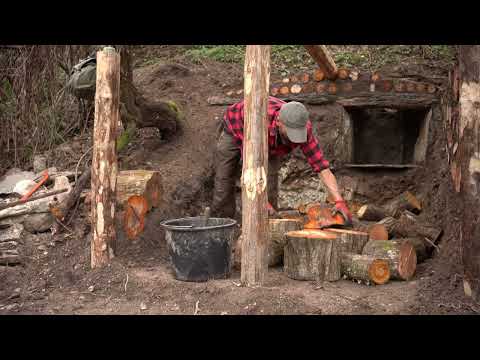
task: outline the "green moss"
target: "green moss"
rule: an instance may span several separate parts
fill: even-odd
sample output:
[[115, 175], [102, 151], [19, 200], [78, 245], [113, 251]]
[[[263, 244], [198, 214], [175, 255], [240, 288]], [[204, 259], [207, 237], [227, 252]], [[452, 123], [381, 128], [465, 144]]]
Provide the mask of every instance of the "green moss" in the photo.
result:
[[126, 147], [130, 142], [134, 136], [136, 131], [136, 126], [134, 122], [130, 122], [126, 129], [117, 139], [116, 144], [116, 148], [117, 152], [120, 152], [126, 148]]

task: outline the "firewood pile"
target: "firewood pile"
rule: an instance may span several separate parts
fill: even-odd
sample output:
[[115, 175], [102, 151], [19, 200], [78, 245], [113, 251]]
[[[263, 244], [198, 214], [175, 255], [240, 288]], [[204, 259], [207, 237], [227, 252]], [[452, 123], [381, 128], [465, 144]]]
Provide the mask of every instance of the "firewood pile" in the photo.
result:
[[[5, 174], [0, 180], [0, 265], [11, 266], [21, 264], [24, 259], [22, 255], [22, 240], [25, 231], [33, 234], [47, 232], [54, 234], [64, 231], [71, 231], [69, 224], [77, 214], [78, 207], [81, 202], [88, 206], [91, 204], [90, 177], [90, 169], [78, 173], [71, 171], [59, 171], [55, 168], [48, 168], [38, 172], [38, 166], [34, 166], [36, 173], [12, 169]], [[158, 172], [143, 170], [131, 170], [117, 173], [116, 198], [117, 207], [116, 212], [117, 221], [121, 223], [126, 235], [130, 239], [135, 239], [143, 232], [147, 214], [153, 207], [158, 207], [161, 202], [162, 192], [161, 178]]]
[[[323, 281], [337, 281], [343, 278], [367, 285], [381, 285], [393, 280], [408, 281], [414, 277], [417, 265], [433, 255], [443, 230], [421, 219], [422, 204], [411, 192], [404, 192], [381, 206], [374, 205], [350, 206], [355, 209], [353, 219], [353, 229], [345, 229], [341, 216], [331, 216], [331, 205], [318, 203], [302, 206], [295, 210], [279, 212], [279, 219], [269, 219], [269, 237], [268, 258], [269, 266], [283, 265], [286, 276], [296, 280]], [[239, 269], [241, 256], [241, 236], [235, 249], [234, 266]]]

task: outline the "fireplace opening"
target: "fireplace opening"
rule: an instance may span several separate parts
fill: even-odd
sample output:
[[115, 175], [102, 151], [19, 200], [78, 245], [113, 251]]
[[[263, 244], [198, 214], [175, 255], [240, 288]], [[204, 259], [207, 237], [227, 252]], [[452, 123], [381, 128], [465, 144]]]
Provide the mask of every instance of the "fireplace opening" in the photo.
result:
[[428, 130], [431, 114], [431, 108], [413, 109], [371, 108], [355, 108], [347, 110], [351, 129], [347, 133], [350, 137], [350, 152], [349, 156], [350, 167], [394, 167], [401, 168], [414, 167], [425, 161], [428, 138]]

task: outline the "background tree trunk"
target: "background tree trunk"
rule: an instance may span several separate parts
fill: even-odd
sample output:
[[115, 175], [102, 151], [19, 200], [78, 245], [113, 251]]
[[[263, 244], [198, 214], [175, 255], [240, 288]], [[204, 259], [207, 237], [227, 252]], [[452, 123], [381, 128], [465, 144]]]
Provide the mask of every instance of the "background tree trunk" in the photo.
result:
[[460, 47], [459, 59], [460, 73], [460, 94], [459, 99], [461, 111], [457, 137], [458, 143], [458, 148], [452, 161], [452, 166], [456, 164], [456, 179], [461, 186], [459, 190], [464, 201], [464, 211], [462, 231], [463, 261], [465, 268], [465, 291], [467, 295], [471, 295], [476, 302], [480, 300], [480, 191], [480, 45], [466, 45]]

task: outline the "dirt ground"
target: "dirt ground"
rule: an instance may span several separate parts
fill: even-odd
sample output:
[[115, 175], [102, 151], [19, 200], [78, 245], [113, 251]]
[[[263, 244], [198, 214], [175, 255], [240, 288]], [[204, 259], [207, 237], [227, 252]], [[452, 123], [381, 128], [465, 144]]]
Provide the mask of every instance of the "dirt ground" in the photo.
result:
[[[207, 97], [221, 92], [226, 88], [242, 88], [242, 68], [234, 64], [220, 64], [206, 61], [202, 64], [183, 63], [190, 71], [179, 72], [157, 64], [137, 69], [134, 74], [137, 85], [149, 100], [173, 100], [181, 107], [184, 116], [180, 133], [171, 139], [162, 139], [154, 134], [143, 133], [120, 160], [122, 168], [142, 168], [159, 170], [163, 175], [165, 205], [150, 214], [145, 233], [136, 241], [129, 241], [119, 232], [117, 255], [107, 268], [90, 270], [90, 249], [91, 229], [87, 220], [88, 208], [82, 204], [73, 223], [69, 225], [70, 231], [54, 238], [49, 233], [26, 236], [24, 240], [25, 265], [13, 267], [0, 267], [0, 314], [190, 314], [208, 315], [259, 314], [335, 314], [339, 315], [392, 314], [478, 314], [480, 307], [464, 296], [463, 279], [459, 243], [454, 226], [447, 226], [440, 254], [418, 266], [414, 280], [407, 282], [394, 281], [382, 286], [367, 286], [344, 280], [333, 283], [322, 283], [294, 281], [285, 276], [281, 267], [269, 269], [265, 286], [260, 288], [240, 287], [239, 272], [234, 270], [231, 278], [200, 283], [191, 283], [174, 280], [163, 231], [159, 224], [166, 219], [198, 215], [211, 198], [213, 153], [215, 144], [215, 131], [224, 109], [220, 107], [211, 107], [206, 104]], [[439, 179], [422, 187], [430, 186], [437, 191], [452, 192], [448, 181]], [[438, 209], [446, 209], [454, 214], [456, 207], [453, 198], [446, 196], [444, 203], [434, 202]], [[432, 220], [441, 220], [438, 215], [432, 215]]]

